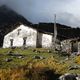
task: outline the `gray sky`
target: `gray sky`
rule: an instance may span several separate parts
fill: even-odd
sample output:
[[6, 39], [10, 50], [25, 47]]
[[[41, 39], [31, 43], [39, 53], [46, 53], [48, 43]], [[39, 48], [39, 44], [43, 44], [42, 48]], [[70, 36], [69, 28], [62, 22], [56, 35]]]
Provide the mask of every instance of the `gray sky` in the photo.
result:
[[43, 22], [54, 22], [54, 14], [58, 15], [57, 16], [57, 22], [61, 23], [62, 24], [73, 26], [80, 26], [80, 0], [0, 0], [0, 5], [6, 4], [8, 6], [17, 12], [25, 17], [25, 18], [34, 23]]

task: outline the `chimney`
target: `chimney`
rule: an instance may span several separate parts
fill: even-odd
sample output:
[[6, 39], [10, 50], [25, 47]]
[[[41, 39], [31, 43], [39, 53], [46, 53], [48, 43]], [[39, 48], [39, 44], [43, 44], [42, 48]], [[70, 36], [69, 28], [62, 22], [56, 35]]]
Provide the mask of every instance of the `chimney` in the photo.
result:
[[56, 13], [54, 16], [54, 31], [52, 37], [52, 50], [56, 51], [55, 50], [56, 48], [56, 44], [57, 32], [56, 19]]

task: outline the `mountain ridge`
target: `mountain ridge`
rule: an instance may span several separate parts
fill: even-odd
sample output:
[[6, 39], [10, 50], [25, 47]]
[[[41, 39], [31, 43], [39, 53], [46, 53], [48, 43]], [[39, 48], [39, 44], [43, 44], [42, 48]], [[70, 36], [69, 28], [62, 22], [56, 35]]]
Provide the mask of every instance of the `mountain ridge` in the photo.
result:
[[5, 6], [1, 6], [0, 9], [0, 38], [1, 36], [0, 42], [0, 46], [2, 46], [4, 37], [5, 35], [17, 27], [17, 26], [21, 24], [25, 24], [30, 25], [31, 23], [22, 16], [18, 14], [17, 13], [6, 6], [4, 5]]

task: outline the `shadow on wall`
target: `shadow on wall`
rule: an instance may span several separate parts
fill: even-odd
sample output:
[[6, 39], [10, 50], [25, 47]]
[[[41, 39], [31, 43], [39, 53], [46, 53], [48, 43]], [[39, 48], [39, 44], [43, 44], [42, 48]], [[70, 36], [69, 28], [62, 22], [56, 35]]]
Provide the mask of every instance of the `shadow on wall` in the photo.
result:
[[42, 48], [42, 32], [41, 34], [38, 30], [37, 32], [37, 36], [36, 45], [37, 48]]

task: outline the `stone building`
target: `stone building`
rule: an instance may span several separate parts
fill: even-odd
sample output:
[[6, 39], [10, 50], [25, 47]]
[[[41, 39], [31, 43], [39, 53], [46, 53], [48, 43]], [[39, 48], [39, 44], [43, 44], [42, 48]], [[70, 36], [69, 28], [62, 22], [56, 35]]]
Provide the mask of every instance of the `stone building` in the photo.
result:
[[[16, 47], [30, 47], [37, 48], [35, 47], [42, 48], [51, 48], [52, 47], [53, 35], [53, 34], [46, 32], [42, 32], [36, 29], [29, 26], [26, 26], [22, 24], [21, 25], [17, 27], [17, 28], [10, 32], [6, 35], [4, 36], [3, 47], [3, 48]], [[80, 39], [67, 39], [60, 42], [60, 40], [56, 39], [56, 49], [59, 50], [61, 49], [63, 53], [64, 52], [71, 53], [76, 52], [80, 52]]]
[[12, 31], [10, 32], [6, 35], [5, 35], [3, 43], [3, 48], [16, 47], [23, 47], [21, 46], [28, 47], [37, 47], [50, 48], [52, 44], [52, 35], [50, 34], [40, 32], [36, 29], [29, 27], [31, 26], [26, 26], [22, 24], [21, 25]]
[[61, 44], [62, 51], [65, 52], [69, 53], [80, 52], [80, 39], [76, 38], [77, 39], [67, 39], [62, 41]]

